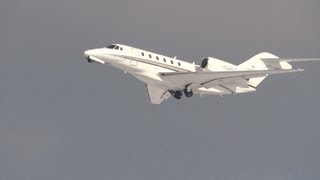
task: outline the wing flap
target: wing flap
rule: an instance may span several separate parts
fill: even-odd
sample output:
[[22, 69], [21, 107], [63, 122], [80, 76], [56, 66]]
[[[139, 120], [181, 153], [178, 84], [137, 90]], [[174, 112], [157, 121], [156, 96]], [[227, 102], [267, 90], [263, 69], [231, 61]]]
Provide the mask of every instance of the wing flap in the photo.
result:
[[242, 78], [243, 77], [238, 77], [234, 78], [229, 78], [213, 80], [210, 82], [209, 82], [201, 85], [206, 88], [210, 88], [216, 86], [222, 86], [220, 85], [227, 86], [231, 86], [229, 85], [245, 88], [249, 88], [248, 82], [247, 80]]

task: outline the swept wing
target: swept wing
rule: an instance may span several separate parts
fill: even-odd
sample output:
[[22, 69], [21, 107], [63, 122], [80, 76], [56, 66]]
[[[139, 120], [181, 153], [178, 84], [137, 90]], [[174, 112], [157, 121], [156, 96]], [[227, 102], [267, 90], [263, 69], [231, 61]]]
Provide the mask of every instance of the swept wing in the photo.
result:
[[239, 71], [224, 71], [202, 72], [187, 72], [189, 73], [181, 72], [176, 72], [160, 73], [160, 77], [164, 80], [168, 81], [182, 87], [189, 84], [194, 84], [200, 87], [204, 87], [208, 88], [211, 87], [216, 86], [218, 81], [218, 85], [229, 85], [231, 81], [233, 83], [238, 83], [239, 86], [246, 86], [247, 80], [251, 78], [264, 77], [268, 75], [275, 74], [279, 74], [295, 72], [304, 71], [301, 69], [280, 69], [278, 70], [261, 70]]

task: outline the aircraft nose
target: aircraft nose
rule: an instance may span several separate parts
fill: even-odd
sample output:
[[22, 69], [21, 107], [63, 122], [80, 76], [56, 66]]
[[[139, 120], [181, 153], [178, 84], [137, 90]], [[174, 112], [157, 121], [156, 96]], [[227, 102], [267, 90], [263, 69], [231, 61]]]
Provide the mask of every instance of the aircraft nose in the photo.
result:
[[87, 57], [92, 56], [97, 56], [101, 53], [101, 49], [92, 49], [84, 51], [84, 55]]
[[85, 51], [84, 52], [84, 56], [87, 57], [92, 56], [94, 51], [92, 50], [87, 50]]
[[84, 55], [89, 63], [94, 62], [94, 61], [97, 62], [104, 64], [105, 64], [105, 62], [99, 59], [101, 55], [101, 50], [103, 49], [92, 49], [84, 51]]
[[94, 57], [94, 55], [98, 52], [94, 49], [92, 49], [84, 51], [84, 55], [89, 63], [93, 62], [94, 61], [90, 58]]

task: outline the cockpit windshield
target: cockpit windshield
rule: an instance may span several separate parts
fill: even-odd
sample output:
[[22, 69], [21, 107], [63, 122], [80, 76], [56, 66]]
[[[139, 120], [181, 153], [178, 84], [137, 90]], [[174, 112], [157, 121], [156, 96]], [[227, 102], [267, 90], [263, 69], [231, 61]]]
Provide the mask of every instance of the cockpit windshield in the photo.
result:
[[109, 49], [113, 49], [117, 46], [115, 45], [110, 45], [106, 47]]
[[112, 45], [107, 46], [106, 48], [111, 49], [119, 50], [123, 51], [123, 48], [120, 46], [112, 44]]

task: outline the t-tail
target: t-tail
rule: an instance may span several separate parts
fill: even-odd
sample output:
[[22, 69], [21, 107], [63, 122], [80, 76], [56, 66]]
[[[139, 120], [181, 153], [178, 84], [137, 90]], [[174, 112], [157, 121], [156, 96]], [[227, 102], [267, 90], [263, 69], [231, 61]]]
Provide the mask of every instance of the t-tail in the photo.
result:
[[[291, 62], [313, 61], [319, 60], [320, 60], [320, 59], [289, 59], [291, 58], [286, 59], [282, 59], [275, 55], [270, 53], [264, 52], [263, 52], [254, 56], [248, 60], [242, 63], [238, 66], [238, 70], [293, 70], [291, 71], [287, 71], [290, 72], [303, 71], [303, 69], [293, 69], [292, 65], [288, 63]], [[254, 87], [257, 87], [267, 76], [266, 74], [266, 76], [250, 78], [248, 81], [248, 84]]]

